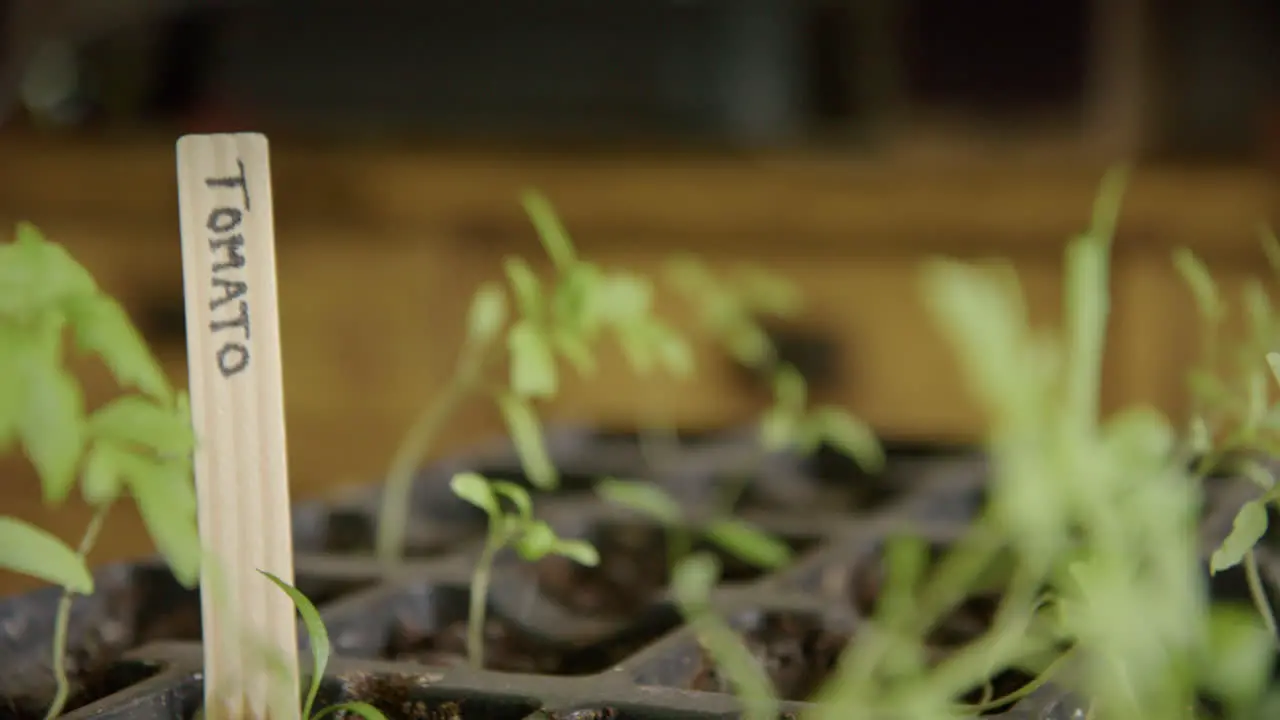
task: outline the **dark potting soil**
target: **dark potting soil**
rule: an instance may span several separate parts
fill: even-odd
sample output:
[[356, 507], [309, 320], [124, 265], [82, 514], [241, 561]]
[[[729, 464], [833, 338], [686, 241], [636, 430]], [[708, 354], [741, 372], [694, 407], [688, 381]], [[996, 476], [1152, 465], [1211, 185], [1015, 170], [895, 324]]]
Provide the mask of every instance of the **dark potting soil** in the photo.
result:
[[[592, 674], [605, 671], [653, 640], [651, 634], [629, 633], [598, 643], [583, 645], [564, 645], [537, 637], [500, 618], [490, 617], [485, 621], [484, 666], [486, 670], [568, 676]], [[465, 667], [468, 663], [466, 640], [468, 622], [463, 620], [450, 623], [436, 631], [422, 631], [401, 623], [393, 633], [383, 652], [384, 659], [413, 662], [435, 667]]]
[[[747, 646], [770, 677], [779, 696], [786, 700], [803, 701], [812, 696], [834, 669], [851, 636], [827, 630], [819, 618], [786, 613], [769, 614], [756, 626], [742, 634]], [[720, 672], [710, 657], [704, 652], [701, 658], [701, 666], [691, 684], [690, 689], [711, 692], [733, 692], [732, 686]]]
[[[592, 538], [602, 561], [595, 567], [586, 567], [562, 557], [548, 557], [538, 563], [535, 570], [540, 588], [550, 599], [577, 613], [602, 617], [626, 617], [644, 611], [662, 596], [670, 580], [670, 562], [668, 552], [668, 534], [659, 525], [618, 523], [602, 527]], [[750, 581], [761, 577], [765, 571], [706, 542], [694, 543], [694, 550], [714, 552], [722, 564], [722, 582], [729, 583]], [[795, 553], [802, 551], [813, 544], [799, 539], [785, 539]]]
[[[71, 692], [63, 713], [81, 708], [155, 675], [159, 669], [140, 663], [114, 663], [115, 651], [99, 652], [91, 649], [71, 654], [68, 658], [66, 666]], [[54, 695], [51, 673], [49, 683], [27, 695], [16, 697], [0, 697], [0, 720], [43, 720]]]

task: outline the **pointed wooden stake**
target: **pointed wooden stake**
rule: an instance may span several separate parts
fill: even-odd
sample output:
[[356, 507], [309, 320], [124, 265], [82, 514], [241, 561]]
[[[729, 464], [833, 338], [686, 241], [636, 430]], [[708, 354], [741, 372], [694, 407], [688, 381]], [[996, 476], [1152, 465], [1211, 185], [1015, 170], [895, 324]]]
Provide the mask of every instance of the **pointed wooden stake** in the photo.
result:
[[[205, 710], [207, 720], [297, 720], [299, 716], [296, 615], [291, 600], [258, 571], [263, 569], [290, 583], [294, 581], [282, 381], [269, 148], [265, 135], [247, 134], [186, 135], [177, 142], [177, 168], [187, 329], [190, 401], [198, 447], [194, 456], [201, 538], [210, 560], [218, 564], [202, 573]], [[286, 661], [287, 679], [271, 668]]]

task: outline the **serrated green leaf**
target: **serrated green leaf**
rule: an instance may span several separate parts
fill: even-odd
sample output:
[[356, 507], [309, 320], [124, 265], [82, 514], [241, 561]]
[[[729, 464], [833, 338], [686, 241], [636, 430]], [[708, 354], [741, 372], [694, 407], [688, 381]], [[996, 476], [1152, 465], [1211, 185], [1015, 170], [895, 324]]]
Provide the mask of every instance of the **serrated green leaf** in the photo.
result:
[[302, 620], [310, 640], [310, 652], [313, 662], [313, 666], [307, 695], [302, 710], [301, 716], [304, 720], [311, 717], [311, 712], [323, 678], [331, 652], [331, 645], [327, 630], [319, 612], [310, 600], [293, 586], [269, 572], [259, 569], [259, 572], [289, 596]]
[[501, 286], [496, 283], [489, 282], [481, 285], [474, 294], [468, 318], [468, 334], [471, 341], [485, 344], [494, 339], [502, 329], [507, 319], [508, 310], [506, 295]]
[[786, 543], [751, 524], [736, 518], [724, 518], [711, 522], [705, 532], [707, 539], [729, 553], [748, 563], [764, 569], [776, 569], [784, 566], [791, 561], [792, 553], [790, 548]]
[[450, 482], [450, 487], [454, 495], [484, 511], [491, 519], [500, 516], [500, 510], [490, 482], [478, 473], [470, 472], [463, 472], [454, 475]]
[[1247, 553], [1251, 551], [1267, 531], [1268, 521], [1265, 502], [1254, 500], [1244, 504], [1238, 512], [1233, 522], [1232, 530], [1220, 547], [1215, 550], [1211, 557], [1210, 568], [1212, 573], [1216, 573], [1238, 565]]
[[110, 441], [99, 441], [92, 444], [86, 456], [81, 482], [81, 491], [88, 503], [96, 507], [116, 499], [123, 490], [124, 484], [122, 467], [127, 465], [127, 459], [121, 459], [128, 453]]
[[27, 364], [24, 379], [26, 383], [23, 414], [19, 429], [19, 435], [26, 454], [39, 473], [45, 502], [56, 503], [64, 501], [75, 482], [76, 474], [84, 447], [84, 402], [81, 390], [74, 377], [62, 367], [33, 362]]
[[547, 453], [539, 421], [532, 407], [527, 401], [510, 394], [504, 394], [498, 398], [499, 407], [511, 435], [525, 473], [534, 486], [545, 491], [554, 490], [559, 484], [559, 477]]
[[46, 240], [34, 225], [23, 222], [18, 224], [15, 241], [6, 257], [4, 270], [0, 272], [0, 287], [7, 288], [4, 293], [7, 307], [0, 307], [0, 313], [16, 311], [20, 315], [33, 311], [58, 307], [72, 298], [96, 293], [96, 285], [90, 273], [82, 266], [61, 246]]
[[117, 459], [125, 462], [123, 473], [151, 538], [178, 581], [185, 587], [193, 587], [198, 583], [202, 553], [196, 515], [196, 504], [190, 464], [187, 460], [162, 461], [133, 454], [127, 454]]
[[532, 501], [527, 490], [519, 485], [505, 481], [493, 481], [489, 486], [495, 495], [507, 498], [514, 505], [520, 518], [524, 520], [531, 520], [533, 513]]
[[554, 355], [546, 339], [536, 326], [526, 320], [520, 320], [511, 330], [508, 335], [508, 347], [510, 359], [510, 378], [511, 390], [520, 397], [543, 398], [554, 396], [558, 388], [558, 379]]
[[159, 455], [174, 456], [184, 456], [194, 451], [195, 439], [189, 416], [180, 415], [141, 396], [122, 396], [105, 405], [91, 415], [88, 422], [88, 435], [94, 439], [103, 439], [147, 449]]
[[504, 271], [515, 295], [518, 309], [521, 317], [532, 320], [537, 320], [541, 318], [543, 313], [543, 296], [541, 283], [537, 276], [527, 262], [518, 257], [510, 256], [503, 260]]
[[552, 554], [564, 557], [582, 566], [591, 567], [599, 566], [600, 557], [597, 549], [590, 543], [584, 540], [572, 539], [559, 539], [551, 550]]
[[523, 531], [515, 541], [515, 547], [519, 555], [526, 561], [537, 561], [548, 555], [553, 549], [558, 539], [550, 526], [545, 521], [537, 520], [526, 525]]
[[1225, 310], [1215, 282], [1208, 269], [1195, 254], [1185, 248], [1179, 248], [1174, 255], [1175, 267], [1191, 290], [1202, 319], [1208, 323], [1215, 324], [1221, 321]]
[[93, 578], [85, 562], [72, 548], [50, 533], [20, 519], [0, 516], [0, 568], [58, 585], [72, 592], [84, 595], [92, 594], [94, 587]]
[[522, 204], [531, 221], [546, 252], [558, 269], [564, 271], [576, 261], [576, 253], [570, 238], [550, 201], [542, 194], [532, 189], [523, 193]]
[[377, 708], [369, 703], [357, 701], [352, 701], [326, 707], [317, 713], [311, 720], [319, 720], [331, 714], [342, 713], [348, 713], [357, 715], [367, 720], [388, 720], [386, 716]]
[[854, 417], [842, 409], [834, 407], [823, 407], [814, 411], [812, 416], [815, 422], [821, 429], [821, 436], [831, 446], [856, 462], [865, 472], [874, 473], [882, 471], [885, 464], [884, 449], [870, 426]]
[[606, 478], [595, 485], [595, 492], [603, 501], [642, 513], [667, 526], [679, 525], [683, 519], [683, 514], [680, 504], [662, 489], [650, 482], [621, 480], [612, 478]]
[[147, 395], [167, 403], [171, 400], [173, 393], [165, 373], [123, 308], [112, 298], [100, 295], [78, 297], [67, 304], [68, 315], [78, 349], [98, 356], [122, 387], [135, 388]]

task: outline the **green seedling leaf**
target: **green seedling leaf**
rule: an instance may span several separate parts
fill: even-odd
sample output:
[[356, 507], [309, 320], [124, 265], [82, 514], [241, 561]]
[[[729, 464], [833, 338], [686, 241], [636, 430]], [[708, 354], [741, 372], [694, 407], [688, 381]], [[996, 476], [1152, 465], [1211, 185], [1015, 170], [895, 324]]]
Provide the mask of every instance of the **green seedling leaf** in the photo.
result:
[[97, 288], [91, 274], [69, 254], [64, 247], [46, 240], [40, 231], [31, 223], [23, 222], [18, 224], [14, 246], [16, 251], [16, 266], [22, 270], [29, 308], [40, 308], [63, 304], [73, 297], [96, 294]]
[[17, 329], [6, 324], [0, 319], [0, 453], [8, 450], [19, 433], [24, 412], [25, 398], [25, 387], [21, 360], [26, 351], [20, 344], [23, 340]]
[[1204, 689], [1234, 708], [1243, 708], [1265, 691], [1270, 679], [1275, 640], [1252, 610], [1223, 605], [1209, 608], [1208, 646], [1198, 666]]
[[576, 261], [573, 265], [562, 271], [561, 278], [555, 289], [552, 299], [552, 307], [556, 325], [589, 335], [597, 330], [602, 318], [598, 302], [601, 286], [604, 280], [600, 271], [595, 265]]
[[762, 415], [760, 428], [761, 436], [761, 442], [765, 450], [769, 452], [780, 452], [792, 447], [796, 443], [804, 440], [803, 432], [804, 428], [795, 414], [784, 408], [773, 406]]
[[1108, 239], [1089, 235], [1075, 240], [1068, 246], [1066, 254], [1066, 321], [1071, 360], [1068, 388], [1067, 412], [1075, 414], [1072, 421], [1077, 427], [1085, 427], [1096, 421], [1109, 306]]
[[758, 368], [762, 367], [769, 361], [772, 351], [772, 345], [767, 335], [761, 328], [750, 322], [733, 323], [722, 331], [722, 338], [727, 351], [734, 360], [747, 367]]
[[599, 565], [600, 559], [598, 551], [592, 544], [584, 540], [570, 539], [561, 539], [556, 542], [552, 550], [553, 554], [565, 557], [582, 566], [591, 567]]
[[1275, 325], [1272, 309], [1271, 299], [1262, 284], [1256, 278], [1250, 278], [1242, 290], [1242, 300], [1250, 323], [1251, 337], [1249, 352], [1267, 351]]
[[695, 363], [693, 351], [688, 342], [673, 329], [655, 319], [651, 319], [648, 324], [649, 332], [653, 339], [658, 359], [669, 374], [678, 379], [685, 379], [693, 375], [695, 368]]
[[521, 397], [542, 398], [554, 396], [557, 389], [557, 376], [554, 356], [548, 343], [538, 328], [527, 320], [521, 320], [511, 330], [508, 335], [508, 347], [510, 355], [510, 381], [512, 391]]
[[22, 421], [19, 427], [19, 435], [27, 455], [39, 473], [45, 502], [56, 503], [64, 501], [75, 482], [77, 466], [83, 450], [85, 433], [84, 402], [80, 387], [73, 376], [60, 366], [33, 362], [27, 365], [26, 382]]
[[80, 350], [98, 356], [122, 387], [136, 389], [151, 397], [166, 403], [172, 398], [173, 393], [165, 373], [123, 308], [112, 298], [103, 295], [82, 296], [69, 303], [67, 310], [77, 346]]
[[302, 718], [309, 718], [325, 672], [331, 651], [331, 645], [326, 627], [318, 611], [308, 598], [293, 586], [267, 571], [258, 571], [289, 596], [301, 617], [309, 637], [313, 667], [308, 693], [302, 709]]
[[668, 527], [678, 525], [683, 521], [683, 513], [681, 507], [674, 499], [659, 487], [649, 482], [620, 480], [608, 477], [595, 485], [596, 494], [605, 501], [644, 514]]
[[92, 594], [94, 587], [93, 578], [84, 560], [70, 547], [49, 532], [16, 518], [0, 516], [0, 567], [21, 574], [61, 586], [69, 591], [83, 595]]
[[340, 713], [348, 713], [357, 715], [367, 720], [387, 720], [386, 716], [374, 706], [365, 702], [353, 701], [326, 707], [317, 713], [311, 720], [321, 720], [328, 715]]
[[1211, 324], [1217, 324], [1222, 318], [1225, 311], [1216, 284], [1207, 268], [1194, 253], [1187, 249], [1181, 248], [1174, 253], [1174, 265], [1190, 288], [1203, 320]]
[[481, 509], [492, 519], [502, 515], [491, 485], [483, 476], [473, 472], [464, 472], [456, 474], [451, 480], [450, 488], [457, 497]]
[[572, 243], [550, 201], [540, 193], [530, 190], [523, 194], [523, 205], [534, 227], [545, 250], [559, 271], [564, 271], [576, 261], [576, 254]]
[[131, 454], [118, 459], [128, 459], [124, 474], [150, 536], [176, 578], [185, 587], [194, 587], [198, 583], [202, 552], [196, 518], [196, 505], [190, 465], [187, 461], [161, 462]]
[[547, 453], [538, 419], [532, 407], [527, 401], [510, 394], [504, 394], [498, 398], [499, 407], [511, 435], [525, 473], [534, 487], [544, 491], [555, 490], [559, 483], [559, 477]]
[[652, 310], [654, 289], [651, 280], [642, 276], [629, 273], [615, 273], [605, 277], [597, 289], [596, 301], [602, 317], [608, 322], [621, 325], [630, 324], [646, 319]]
[[1238, 565], [1243, 560], [1244, 556], [1254, 548], [1269, 528], [1265, 502], [1258, 500], [1253, 500], [1244, 504], [1236, 515], [1231, 532], [1221, 545], [1211, 556], [1210, 569], [1213, 574]]
[[596, 372], [597, 366], [595, 358], [590, 346], [580, 334], [569, 329], [555, 326], [552, 330], [552, 343], [556, 352], [570, 363], [580, 376], [591, 376]]
[[115, 500], [124, 489], [123, 468], [128, 462], [127, 451], [110, 442], [98, 441], [93, 444], [86, 455], [81, 482], [81, 491], [88, 503], [96, 507]]
[[558, 539], [550, 525], [543, 520], [534, 520], [525, 525], [514, 543], [518, 554], [526, 561], [536, 561], [543, 558], [553, 551]]
[[526, 261], [518, 257], [511, 256], [503, 259], [504, 271], [514, 292], [521, 317], [532, 320], [537, 320], [541, 318], [543, 311], [543, 303], [541, 282]]
[[491, 281], [480, 285], [473, 298], [468, 319], [468, 333], [471, 340], [478, 343], [487, 344], [499, 334], [507, 320], [508, 310], [506, 295], [501, 286]]
[[736, 557], [760, 568], [771, 569], [783, 567], [791, 561], [792, 555], [791, 549], [786, 543], [751, 524], [737, 518], [724, 518], [711, 522], [705, 532], [707, 539]]
[[517, 484], [505, 481], [494, 481], [488, 485], [496, 496], [505, 497], [515, 505], [519, 516], [523, 520], [531, 520], [533, 512], [532, 501], [527, 491]]
[[1280, 384], [1280, 353], [1274, 352], [1268, 352], [1266, 356], [1266, 361], [1274, 379]]
[[877, 473], [883, 470], [886, 461], [883, 447], [871, 427], [842, 409], [833, 407], [821, 407], [812, 414], [813, 421], [820, 429], [821, 437], [830, 445], [856, 462], [866, 473]]
[[1273, 228], [1264, 224], [1259, 226], [1259, 233], [1264, 253], [1274, 273], [1280, 274], [1280, 239], [1278, 239]]
[[140, 396], [123, 396], [105, 405], [90, 416], [88, 423], [88, 434], [91, 438], [107, 440], [150, 450], [160, 455], [183, 456], [190, 454], [195, 446], [195, 439], [189, 416], [177, 415], [173, 410], [159, 406]]
[[681, 606], [687, 608], [701, 608], [706, 606], [713, 590], [720, 578], [721, 568], [719, 561], [711, 553], [699, 552], [687, 556], [677, 564], [672, 573], [671, 587], [673, 595]]
[[773, 384], [774, 395], [776, 406], [783, 408], [794, 413], [802, 413], [806, 404], [807, 391], [805, 379], [797, 369], [789, 365], [782, 365], [774, 375]]
[[802, 296], [796, 285], [755, 265], [741, 265], [735, 269], [735, 281], [741, 295], [755, 311], [779, 317], [793, 317], [803, 308]]

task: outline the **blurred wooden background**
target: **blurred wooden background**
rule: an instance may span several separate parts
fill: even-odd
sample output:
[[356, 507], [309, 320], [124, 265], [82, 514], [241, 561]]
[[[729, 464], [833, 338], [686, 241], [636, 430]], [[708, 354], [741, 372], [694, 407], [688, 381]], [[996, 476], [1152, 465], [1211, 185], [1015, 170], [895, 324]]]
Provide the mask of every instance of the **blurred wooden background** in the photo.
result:
[[[72, 0], [11, 0], [5, 62], [26, 58], [45, 74], [22, 88], [33, 128], [0, 133], [0, 226], [30, 219], [84, 262], [145, 330], [177, 384], [186, 382], [173, 142], [184, 130], [266, 130], [272, 137], [289, 450], [295, 498], [314, 497], [342, 484], [377, 481], [411, 416], [440, 389], [452, 369], [470, 294], [481, 280], [498, 277], [504, 254], [541, 255], [517, 199], [524, 188], [537, 187], [552, 199], [584, 254], [606, 264], [653, 272], [675, 252], [693, 252], [719, 267], [756, 261], [800, 284], [808, 300], [801, 329], [830, 339], [840, 349], [836, 377], [822, 399], [844, 404], [887, 437], [941, 442], [977, 439], [983, 427], [919, 293], [918, 268], [927, 256], [1013, 259], [1036, 322], [1054, 323], [1061, 310], [1060, 256], [1066, 239], [1086, 227], [1100, 178], [1115, 158], [1136, 160], [1115, 249], [1105, 408], [1147, 401], [1176, 416], [1185, 409], [1183, 379], [1198, 337], [1191, 299], [1172, 269], [1171, 252], [1186, 245], [1203, 255], [1230, 294], [1250, 275], [1268, 276], [1256, 230], [1275, 216], [1277, 155], [1275, 69], [1249, 74], [1264, 24], [1233, 4], [1189, 1], [1157, 23], [1143, 0], [1054, 0], [1040, 21], [996, 0], [968, 3], [965, 12], [1013, 16], [1024, 26], [949, 21], [950, 0], [912, 2], [910, 43], [864, 30], [901, 22], [893, 3], [813, 2], [805, 18], [774, 0], [700, 5], [669, 21], [632, 2], [623, 22], [567, 0], [563, 19], [520, 34], [523, 19], [452, 2], [417, 26], [402, 13], [352, 15], [345, 3], [307, 3], [308, 25], [297, 22], [297, 3], [230, 4], [216, 33], [126, 28], [84, 50], [81, 86], [69, 82], [62, 56], [39, 43], [81, 6]], [[696, 383], [645, 387], [612, 358], [594, 381], [569, 383], [547, 418], [633, 426], [638, 408], [658, 397], [683, 426], [701, 427], [748, 421], [761, 406], [762, 395], [705, 346]], [[0, 512], [33, 519], [67, 538], [78, 536], [87, 518], [83, 508], [46, 511], [26, 462], [8, 457], [1, 466]], [[169, 69], [199, 53], [215, 59], [200, 87], [162, 121], [139, 123], [131, 114], [151, 85], [177, 83]], [[696, 141], [564, 143], [566, 134], [649, 121], [697, 128]], [[149, 550], [135, 515], [121, 508], [94, 559], [126, 558]], [[494, 412], [480, 404], [460, 415], [441, 442], [444, 453], [501, 431]], [[388, 32], [417, 33], [427, 26], [442, 42], [419, 41], [424, 57], [397, 56]], [[432, 128], [433, 142], [391, 142], [388, 120]], [[261, 38], [287, 27], [294, 41], [288, 57], [263, 58]], [[971, 80], [996, 76], [1024, 92], [1016, 103]], [[84, 368], [92, 398], [112, 392], [100, 368]], [[551, 51], [588, 46], [610, 58], [606, 65]], [[86, 12], [74, 30], [88, 38], [106, 18]], [[526, 121], [557, 142], [529, 141], [515, 125]], [[685, 328], [688, 314], [666, 296], [661, 309]], [[797, 48], [826, 59], [810, 78]], [[0, 593], [31, 585], [0, 573]], [[537, 59], [542, 85], [516, 72]], [[342, 32], [348, 55], [334, 55], [334, 32]], [[800, 98], [810, 85], [826, 87], [818, 101]], [[808, 45], [780, 29], [804, 26]], [[1079, 25], [1066, 40], [1048, 33]]]

